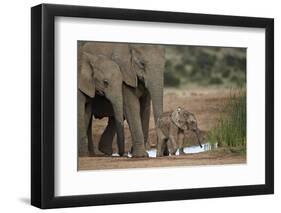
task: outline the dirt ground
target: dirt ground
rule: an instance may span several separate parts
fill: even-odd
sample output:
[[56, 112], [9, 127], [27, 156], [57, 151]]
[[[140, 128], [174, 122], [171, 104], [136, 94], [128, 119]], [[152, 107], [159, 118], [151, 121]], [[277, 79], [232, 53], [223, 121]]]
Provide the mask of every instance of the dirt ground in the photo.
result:
[[[183, 156], [179, 156], [143, 159], [143, 158], [138, 159], [115, 157], [104, 157], [98, 150], [97, 153], [98, 157], [88, 157], [86, 149], [87, 145], [85, 144], [79, 147], [79, 149], [85, 150], [79, 157], [79, 170], [103, 169], [124, 168], [141, 168], [148, 167], [171, 166], [205, 165], [227, 164], [246, 163], [246, 156], [242, 156], [238, 154], [229, 153], [220, 151], [210, 151], [202, 153], [192, 154], [188, 154]], [[195, 114], [198, 121], [198, 125], [202, 133], [202, 137], [203, 139], [208, 131], [215, 126], [223, 110], [225, 104], [230, 94], [230, 90], [223, 88], [191, 88], [182, 90], [174, 89], [164, 89], [164, 112], [176, 109], [179, 106], [184, 108]], [[94, 120], [93, 125], [94, 148], [97, 150], [97, 143], [107, 123], [107, 118], [99, 120]], [[154, 126], [153, 114], [151, 113], [149, 136], [149, 147], [155, 147], [156, 143], [156, 138]], [[125, 123], [125, 136], [126, 152], [131, 148], [131, 137], [127, 123]], [[186, 136], [185, 145], [189, 146], [197, 144], [196, 137], [191, 133]], [[113, 141], [113, 148], [114, 152], [117, 152], [116, 140]]]
[[130, 158], [130, 159], [122, 157], [80, 157], [79, 162], [79, 170], [108, 169], [113, 169], [136, 168], [160, 167], [179, 166], [188, 166], [211, 165], [234, 164], [241, 164], [246, 163], [246, 157], [236, 153], [232, 153], [221, 151], [210, 151], [194, 154], [187, 154], [183, 156], [175, 156], [152, 158]]

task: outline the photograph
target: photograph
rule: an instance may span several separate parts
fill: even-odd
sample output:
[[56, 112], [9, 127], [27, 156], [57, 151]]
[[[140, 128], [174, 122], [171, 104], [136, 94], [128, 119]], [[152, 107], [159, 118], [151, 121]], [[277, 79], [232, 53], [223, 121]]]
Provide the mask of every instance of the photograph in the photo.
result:
[[232, 47], [158, 44], [89, 41], [79, 40], [77, 44], [77, 121], [78, 171], [115, 169], [162, 167], [195, 166], [242, 164], [247, 164], [247, 131], [246, 127], [247, 89], [246, 79], [247, 73], [247, 48]]
[[136, 9], [74, 5], [40, 4], [31, 8], [31, 173], [31, 204], [42, 209], [185, 200], [214, 198], [274, 194], [274, 19], [249, 14], [231, 15], [209, 12], [201, 13], [184, 11]]

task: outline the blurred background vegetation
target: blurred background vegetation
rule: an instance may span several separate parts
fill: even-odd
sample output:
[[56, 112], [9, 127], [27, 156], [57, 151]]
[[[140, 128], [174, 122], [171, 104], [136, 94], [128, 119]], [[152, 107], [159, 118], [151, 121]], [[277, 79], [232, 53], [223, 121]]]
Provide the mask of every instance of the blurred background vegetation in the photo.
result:
[[186, 85], [196, 85], [200, 86], [221, 85], [235, 87], [244, 87], [246, 83], [246, 48], [235, 48], [213, 47], [187, 46], [167, 46], [165, 48], [165, 53], [166, 61], [164, 75], [164, 83], [166, 87], [183, 87]]

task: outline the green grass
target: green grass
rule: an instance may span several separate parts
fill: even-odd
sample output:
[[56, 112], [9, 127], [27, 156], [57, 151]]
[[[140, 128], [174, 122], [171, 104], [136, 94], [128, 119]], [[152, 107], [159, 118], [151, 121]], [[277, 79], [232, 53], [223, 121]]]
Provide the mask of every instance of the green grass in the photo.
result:
[[221, 116], [216, 127], [211, 130], [208, 136], [210, 143], [213, 144], [217, 142], [219, 147], [228, 147], [231, 151], [236, 152], [246, 153], [246, 92], [243, 88], [238, 92], [231, 94], [229, 99], [225, 105], [225, 109]]

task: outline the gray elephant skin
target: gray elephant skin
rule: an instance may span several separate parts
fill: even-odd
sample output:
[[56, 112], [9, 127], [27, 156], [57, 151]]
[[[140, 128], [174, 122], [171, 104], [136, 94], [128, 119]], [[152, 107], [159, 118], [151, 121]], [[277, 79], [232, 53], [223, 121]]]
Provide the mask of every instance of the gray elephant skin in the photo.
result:
[[158, 137], [157, 148], [157, 157], [160, 157], [164, 155], [174, 155], [179, 148], [179, 155], [184, 154], [183, 149], [183, 142], [185, 134], [185, 131], [191, 130], [196, 134], [200, 147], [202, 147], [201, 142], [199, 135], [199, 131], [196, 118], [195, 118], [194, 114], [180, 107], [175, 110], [170, 112], [166, 112], [161, 115], [156, 124], [157, 128], [156, 129]]
[[[157, 45], [124, 44], [99, 42], [87, 42], [82, 47], [80, 52], [99, 57], [106, 58], [119, 66], [119, 73], [123, 79], [107, 76], [99, 76], [95, 68], [94, 64], [90, 64], [91, 67], [89, 75], [83, 77], [81, 68], [78, 81], [79, 91], [81, 92], [82, 100], [79, 109], [80, 117], [79, 125], [84, 122], [84, 126], [89, 126], [87, 113], [99, 118], [104, 117], [109, 117], [109, 121], [99, 143], [99, 148], [103, 153], [112, 154], [112, 143], [115, 133], [117, 133], [117, 139], [119, 154], [123, 155], [124, 151], [124, 132], [123, 117], [127, 120], [130, 130], [132, 138], [132, 157], [146, 157], [147, 155], [145, 148], [148, 138], [150, 111], [151, 100], [153, 109], [155, 123], [163, 111], [163, 74], [165, 61], [164, 50], [161, 46]], [[79, 129], [79, 139], [88, 139], [89, 149], [92, 149], [92, 140], [88, 130], [88, 136], [86, 136], [86, 132], [82, 130], [83, 123]], [[109, 70], [114, 66], [107, 61], [108, 65], [102, 67], [101, 72], [114, 72]], [[91, 86], [84, 88], [85, 81], [88, 83], [94, 83], [95, 87]], [[85, 63], [88, 65], [86, 61], [81, 60], [81, 67]], [[101, 103], [106, 103], [107, 107], [101, 106]], [[114, 73], [118, 73], [116, 67]], [[120, 93], [120, 81], [122, 86]], [[104, 101], [96, 101], [102, 99]]]
[[[124, 154], [124, 147], [123, 106], [122, 91], [122, 84], [123, 80], [119, 66], [110, 58], [109, 58], [104, 55], [99, 55], [91, 54], [85, 51], [81, 51], [79, 55], [78, 96], [78, 105], [79, 131], [78, 135], [80, 144], [84, 139], [88, 146], [89, 154], [94, 155], [92, 132], [92, 116], [98, 118], [109, 117], [109, 125], [114, 125], [114, 127], [117, 131], [117, 141], [120, 156]], [[100, 150], [108, 155], [111, 153], [106, 153], [106, 147], [103, 147], [101, 142]], [[102, 135], [101, 140], [102, 141], [106, 140], [105, 135]]]

